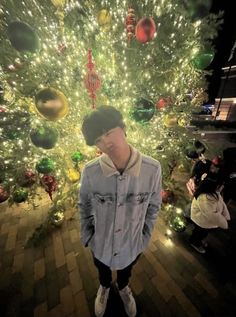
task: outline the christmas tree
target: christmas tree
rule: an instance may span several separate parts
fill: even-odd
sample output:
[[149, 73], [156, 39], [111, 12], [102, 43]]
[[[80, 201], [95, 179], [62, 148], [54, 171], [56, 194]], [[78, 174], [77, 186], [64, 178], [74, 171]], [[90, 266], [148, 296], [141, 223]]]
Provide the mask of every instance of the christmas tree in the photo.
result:
[[142, 152], [159, 160], [163, 170], [163, 188], [168, 190], [173, 182], [171, 176], [175, 166], [188, 165], [186, 155], [194, 149], [192, 137], [188, 133], [187, 126], [194, 108], [201, 105], [205, 98], [206, 81], [204, 76], [209, 72], [209, 66], [214, 57], [214, 49], [210, 44], [216, 36], [221, 21], [221, 17], [209, 13], [211, 1], [194, 0], [184, 1], [178, 0], [112, 1], [34, 0], [15, 1], [3, 0], [0, 9], [0, 37], [1, 43], [0, 68], [0, 204], [7, 200], [9, 204], [29, 202], [34, 206], [35, 198], [43, 187], [53, 205], [49, 210], [47, 222], [59, 223], [68, 204], [72, 207], [76, 205], [79, 187], [80, 173], [85, 163], [101, 154], [95, 148], [86, 146], [80, 129], [83, 117], [99, 105], [113, 105], [122, 112], [127, 126], [128, 141]]

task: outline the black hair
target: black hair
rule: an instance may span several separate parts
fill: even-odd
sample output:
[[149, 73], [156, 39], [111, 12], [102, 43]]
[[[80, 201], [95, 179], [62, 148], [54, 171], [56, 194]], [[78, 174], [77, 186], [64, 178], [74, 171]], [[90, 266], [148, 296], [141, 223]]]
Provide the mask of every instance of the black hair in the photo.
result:
[[91, 146], [95, 144], [95, 140], [103, 134], [112, 129], [116, 127], [121, 127], [122, 129], [125, 128], [125, 123], [124, 125], [122, 114], [115, 108], [111, 106], [101, 106], [99, 107], [98, 107], [89, 114], [85, 116], [85, 117], [82, 124], [82, 132], [86, 141], [87, 145]]
[[218, 197], [217, 190], [222, 184], [223, 186], [223, 179], [218, 174], [214, 173], [208, 173], [208, 174], [199, 184], [199, 185], [196, 190], [194, 196], [197, 199], [201, 194], [205, 194], [210, 195], [216, 198], [217, 199]]

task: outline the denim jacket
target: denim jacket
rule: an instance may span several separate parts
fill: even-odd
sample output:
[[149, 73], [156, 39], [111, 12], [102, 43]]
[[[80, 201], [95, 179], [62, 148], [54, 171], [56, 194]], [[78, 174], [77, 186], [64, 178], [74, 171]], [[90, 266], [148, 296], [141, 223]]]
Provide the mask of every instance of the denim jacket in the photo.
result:
[[128, 266], [147, 246], [150, 239], [161, 203], [161, 167], [158, 161], [150, 157], [143, 155], [130, 145], [131, 151], [131, 157], [127, 166], [122, 175], [117, 170], [110, 158], [105, 154], [88, 163], [85, 167], [82, 173], [79, 200], [81, 235], [81, 241], [84, 246], [89, 246], [96, 258], [114, 270], [122, 269]]

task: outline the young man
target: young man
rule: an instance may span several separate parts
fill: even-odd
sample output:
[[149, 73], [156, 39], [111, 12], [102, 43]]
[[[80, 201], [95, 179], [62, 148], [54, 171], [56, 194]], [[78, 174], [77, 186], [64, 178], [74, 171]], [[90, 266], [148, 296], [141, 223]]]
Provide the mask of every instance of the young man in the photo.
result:
[[95, 302], [95, 313], [97, 317], [102, 317], [105, 311], [112, 278], [112, 270], [117, 270], [117, 286], [127, 314], [131, 317], [136, 316], [136, 304], [128, 284], [132, 268], [138, 257], [148, 245], [161, 203], [161, 168], [159, 162], [149, 157], [144, 155], [127, 143], [124, 123], [121, 113], [111, 106], [100, 106], [83, 119], [82, 129], [87, 145], [91, 146], [95, 145], [104, 153], [99, 157], [88, 163], [83, 170], [81, 182], [79, 206], [80, 211], [81, 241], [83, 245], [91, 248], [95, 264], [98, 270], [100, 284]]

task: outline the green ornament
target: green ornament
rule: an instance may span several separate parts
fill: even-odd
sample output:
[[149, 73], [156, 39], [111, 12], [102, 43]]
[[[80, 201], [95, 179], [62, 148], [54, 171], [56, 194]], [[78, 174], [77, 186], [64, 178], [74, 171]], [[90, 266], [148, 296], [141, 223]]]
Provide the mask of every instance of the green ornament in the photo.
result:
[[32, 142], [35, 146], [40, 147], [46, 149], [50, 149], [54, 147], [58, 139], [58, 134], [57, 130], [51, 127], [45, 125], [43, 126], [39, 126], [34, 129], [30, 132], [30, 137]]
[[71, 156], [72, 161], [76, 163], [77, 163], [83, 160], [83, 154], [79, 151], [75, 151], [77, 152], [74, 152]]
[[209, 66], [213, 60], [214, 58], [214, 53], [211, 51], [204, 51], [206, 52], [201, 52], [196, 55], [192, 60], [191, 62], [192, 62], [193, 67], [197, 69], [202, 70]]
[[35, 32], [31, 27], [31, 26], [26, 23], [18, 21], [14, 21], [9, 24], [8, 29], [8, 33], [9, 39], [12, 45], [16, 50], [21, 51], [28, 51], [35, 52], [39, 47], [39, 41], [38, 37]]
[[40, 160], [36, 165], [36, 169], [38, 172], [43, 174], [47, 174], [51, 172], [55, 169], [55, 163], [49, 158], [44, 158]]
[[141, 123], [145, 123], [151, 120], [155, 112], [155, 108], [154, 103], [150, 101], [143, 98], [141, 98], [136, 101], [134, 106], [130, 111], [130, 117], [136, 121]]
[[183, 232], [186, 228], [186, 221], [184, 217], [180, 215], [176, 215], [172, 217], [169, 221], [169, 225], [174, 231], [179, 232]]
[[20, 188], [16, 189], [13, 193], [12, 197], [14, 202], [16, 203], [20, 203], [25, 202], [28, 196], [28, 192], [27, 189], [23, 188]]

